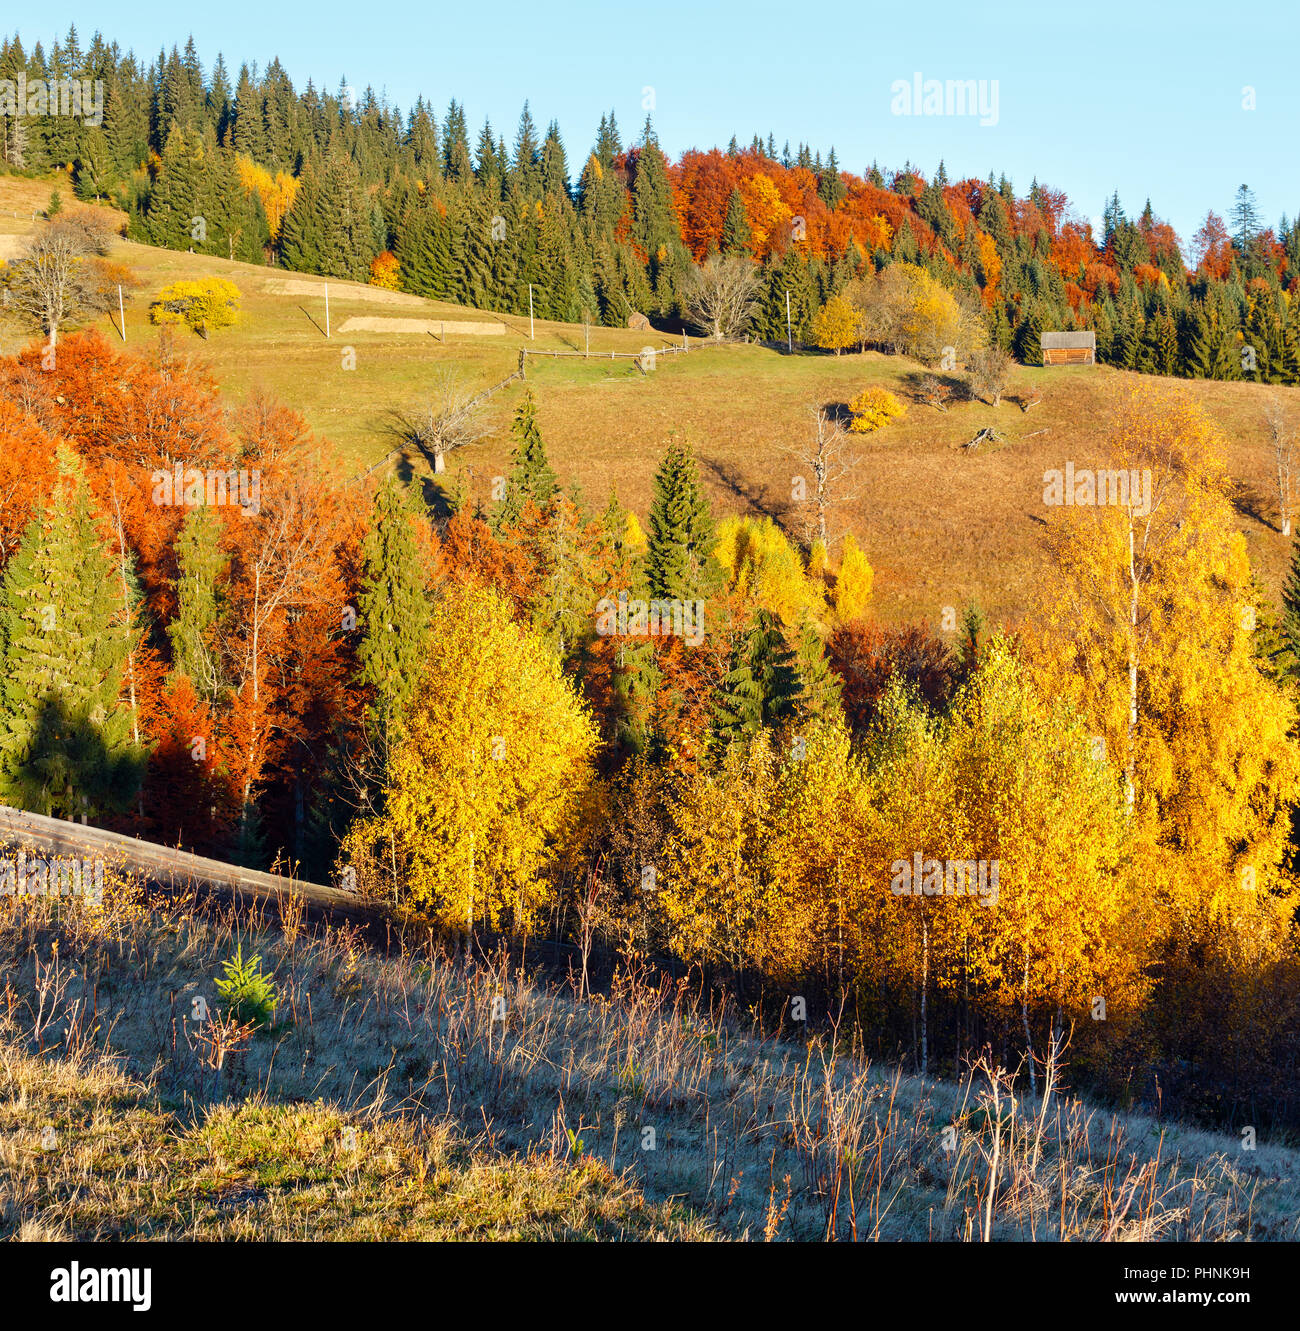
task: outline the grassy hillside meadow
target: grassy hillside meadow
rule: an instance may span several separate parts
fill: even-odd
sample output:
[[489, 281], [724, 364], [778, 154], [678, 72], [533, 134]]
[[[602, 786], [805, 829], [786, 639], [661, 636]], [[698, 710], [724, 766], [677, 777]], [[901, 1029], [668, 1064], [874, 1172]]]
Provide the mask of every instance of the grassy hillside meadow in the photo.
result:
[[[1042, 551], [1044, 469], [1096, 465], [1114, 405], [1153, 378], [1104, 367], [1017, 367], [1000, 408], [967, 401], [941, 411], [915, 401], [915, 386], [925, 367], [902, 356], [795, 354], [750, 345], [717, 347], [695, 342], [689, 354], [658, 357], [656, 370], [644, 376], [630, 360], [601, 361], [599, 353], [631, 353], [674, 340], [664, 335], [593, 327], [590, 360], [530, 358], [528, 370], [551, 463], [566, 483], [578, 480], [592, 506], [603, 507], [611, 484], [644, 518], [655, 466], [673, 430], [692, 441], [716, 512], [765, 512], [800, 536], [804, 516], [790, 500], [798, 463], [784, 450], [807, 435], [809, 407], [845, 403], [868, 384], [883, 384], [910, 404], [906, 417], [857, 443], [856, 497], [836, 514], [836, 528], [855, 532], [876, 571], [874, 615], [890, 623], [922, 618], [938, 629], [943, 608], [977, 598], [993, 620], [1014, 621], [1031, 610]], [[127, 348], [149, 355], [158, 335], [147, 319], [148, 302], [164, 285], [182, 278], [216, 274], [232, 279], [244, 295], [241, 324], [205, 340], [178, 334], [177, 347], [208, 366], [233, 402], [261, 390], [294, 407], [361, 472], [383, 458], [397, 442], [388, 431], [389, 412], [420, 407], [439, 371], [449, 365], [468, 383], [489, 388], [517, 368], [519, 349], [582, 351], [582, 327], [538, 321], [530, 343], [527, 321], [336, 281], [330, 283], [331, 340], [324, 337], [324, 282], [318, 278], [122, 242], [112, 257], [129, 264], [142, 281], [126, 313]], [[1262, 413], [1263, 393], [1300, 397], [1300, 389], [1211, 381], [1163, 381], [1196, 398], [1221, 426], [1230, 443], [1229, 468], [1238, 485], [1238, 511], [1253, 565], [1276, 596], [1285, 573], [1290, 547], [1278, 528], [1273, 459]], [[458, 468], [471, 471], [474, 493], [487, 498], [492, 477], [508, 470], [510, 416], [522, 389], [516, 381], [490, 401], [491, 438], [449, 459], [447, 481]], [[0, 178], [0, 247], [14, 245], [49, 199], [50, 181]], [[479, 321], [505, 328], [499, 336], [448, 334], [445, 343], [427, 332], [343, 330], [348, 318]], [[971, 452], [960, 447], [985, 425], [995, 425], [1006, 441]], [[12, 352], [26, 340], [17, 329], [0, 329], [0, 351]], [[120, 341], [115, 319], [99, 320], [105, 335]], [[346, 349], [355, 352], [355, 370], [343, 368]], [[1020, 399], [1040, 402], [1023, 412]], [[418, 455], [413, 470], [428, 475]]]

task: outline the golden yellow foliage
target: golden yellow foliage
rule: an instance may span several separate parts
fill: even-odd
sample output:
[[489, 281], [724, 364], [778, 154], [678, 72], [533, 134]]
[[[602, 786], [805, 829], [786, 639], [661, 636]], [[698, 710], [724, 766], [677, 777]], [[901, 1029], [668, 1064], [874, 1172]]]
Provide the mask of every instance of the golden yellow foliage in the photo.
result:
[[1224, 439], [1200, 408], [1178, 393], [1141, 388], [1123, 405], [1110, 432], [1108, 476], [1129, 475], [1130, 500], [1059, 507], [1049, 530], [1056, 574], [1045, 588], [1032, 665], [1043, 691], [1072, 702], [1131, 792], [1136, 826], [1181, 864], [1161, 877], [1170, 890], [1186, 896], [1186, 909], [1205, 916], [1253, 918], [1268, 899], [1285, 915], [1292, 884], [1281, 868], [1290, 832], [1289, 806], [1300, 790], [1300, 751], [1293, 736], [1294, 704], [1255, 664], [1251, 651], [1254, 593], [1249, 562], [1223, 479]]
[[806, 576], [800, 556], [771, 518], [729, 516], [718, 523], [713, 556], [726, 572], [729, 585], [776, 614], [788, 626], [796, 624], [805, 612], [820, 614], [825, 606], [820, 588]]
[[847, 623], [861, 617], [869, 606], [874, 580], [874, 572], [853, 536], [851, 532], [844, 537], [840, 567], [836, 577], [833, 595], [834, 612], [841, 623]]
[[851, 430], [858, 433], [868, 433], [878, 430], [893, 420], [902, 417], [906, 410], [904, 404], [893, 394], [880, 386], [872, 385], [850, 400], [849, 407], [852, 413]]
[[629, 510], [626, 515], [625, 525], [624, 544], [627, 550], [635, 555], [640, 555], [645, 553], [648, 547], [648, 541], [643, 529], [635, 513]]
[[769, 959], [772, 926], [780, 911], [779, 891], [766, 864], [777, 823], [775, 803], [776, 774], [769, 734], [762, 730], [749, 745], [730, 746], [717, 773], [700, 768], [688, 769], [669, 803], [672, 830], [663, 849], [662, 875], [657, 877], [658, 904], [664, 915], [671, 947], [681, 956], [736, 967], [763, 967]]
[[958, 361], [987, 343], [987, 331], [980, 315], [962, 304], [954, 294], [918, 265], [902, 262], [888, 264], [872, 281], [854, 285], [851, 293], [859, 312], [864, 338], [893, 351], [904, 353], [929, 363], [939, 360], [949, 348]]
[[386, 250], [371, 260], [369, 284], [383, 289], [396, 291], [401, 289], [401, 273], [400, 264], [395, 255]]
[[553, 890], [545, 875], [553, 860], [579, 835], [579, 816], [591, 777], [591, 759], [598, 738], [589, 713], [561, 672], [558, 658], [537, 635], [513, 622], [508, 605], [495, 590], [460, 586], [447, 591], [433, 614], [427, 673], [387, 772], [384, 813], [354, 826], [345, 840], [343, 854], [365, 887], [381, 882], [389, 859], [396, 863], [402, 900], [454, 926], [530, 927]]
[[749, 249], [757, 256], [763, 255], [776, 245], [778, 236], [783, 232], [788, 238], [793, 215], [791, 210], [781, 198], [772, 180], [759, 170], [740, 181], [739, 187], [750, 227]]
[[272, 176], [268, 170], [245, 156], [236, 156], [236, 167], [240, 184], [248, 195], [256, 194], [261, 201], [267, 220], [272, 240], [278, 240], [283, 219], [292, 206], [300, 185], [300, 180], [289, 173], [281, 171]]
[[847, 300], [840, 296], [832, 296], [813, 318], [811, 329], [814, 343], [824, 350], [832, 350], [838, 355], [845, 348], [861, 341], [859, 314]]
[[208, 333], [234, 324], [239, 317], [241, 296], [237, 286], [224, 278], [210, 277], [175, 282], [161, 290], [149, 307], [150, 321], [156, 325], [183, 324], [206, 339]]

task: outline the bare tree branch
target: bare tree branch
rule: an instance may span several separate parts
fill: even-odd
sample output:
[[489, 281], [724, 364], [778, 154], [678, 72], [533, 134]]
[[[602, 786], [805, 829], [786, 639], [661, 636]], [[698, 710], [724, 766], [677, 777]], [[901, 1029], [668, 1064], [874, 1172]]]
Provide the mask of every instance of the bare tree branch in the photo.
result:
[[1291, 464], [1295, 435], [1283, 404], [1275, 397], [1270, 397], [1264, 403], [1264, 416], [1270, 432], [1276, 466], [1281, 532], [1282, 536], [1290, 536], [1292, 529], [1292, 505]]
[[741, 255], [713, 255], [687, 275], [682, 296], [684, 311], [688, 320], [717, 340], [739, 336], [748, 327], [757, 305], [760, 283], [756, 266]]
[[998, 346], [989, 346], [975, 351], [968, 357], [967, 368], [971, 387], [975, 394], [988, 400], [991, 406], [997, 407], [1006, 388], [1012, 365], [1012, 357]]
[[[814, 421], [809, 442], [785, 447], [784, 451], [798, 460], [812, 476], [812, 494], [803, 496], [812, 506], [812, 515], [807, 524], [807, 536], [829, 545], [828, 516], [833, 509], [858, 497], [859, 489], [846, 490], [841, 483], [856, 471], [857, 458], [848, 452], [849, 436], [842, 423], [830, 415], [822, 406], [813, 405], [808, 410]], [[800, 481], [806, 486], [808, 477], [795, 477], [797, 487]]]
[[66, 321], [108, 309], [108, 294], [99, 265], [95, 262], [106, 243], [102, 233], [78, 221], [59, 221], [44, 226], [30, 239], [23, 254], [6, 266], [4, 276], [5, 306], [36, 325], [48, 336], [50, 347], [56, 343], [60, 326]]
[[416, 445], [432, 459], [435, 473], [444, 472], [446, 454], [477, 442], [491, 432], [484, 418], [484, 407], [491, 390], [475, 394], [450, 368], [444, 368], [437, 376], [429, 399], [423, 410], [413, 413], [394, 412], [395, 428], [407, 441]]

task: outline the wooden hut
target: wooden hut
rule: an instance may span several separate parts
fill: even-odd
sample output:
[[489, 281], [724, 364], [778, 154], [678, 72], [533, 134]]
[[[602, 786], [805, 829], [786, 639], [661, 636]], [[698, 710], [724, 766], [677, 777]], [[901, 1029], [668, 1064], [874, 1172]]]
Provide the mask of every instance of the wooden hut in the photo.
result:
[[1043, 365], [1066, 364], [1096, 364], [1095, 350], [1096, 340], [1094, 331], [1064, 331], [1052, 332], [1045, 331], [1040, 335]]

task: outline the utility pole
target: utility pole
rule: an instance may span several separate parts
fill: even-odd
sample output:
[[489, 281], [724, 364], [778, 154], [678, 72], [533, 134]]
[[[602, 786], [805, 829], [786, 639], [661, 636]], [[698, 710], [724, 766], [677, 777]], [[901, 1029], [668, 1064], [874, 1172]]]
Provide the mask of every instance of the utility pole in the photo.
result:
[[325, 335], [328, 341], [330, 337], [329, 302], [328, 295], [328, 283], [325, 283], [324, 289], [325, 309]]
[[533, 302], [533, 287], [531, 283], [529, 285], [529, 305], [530, 327], [530, 340], [534, 340]]
[[122, 340], [125, 344], [126, 338], [122, 289], [120, 284], [118, 285], [119, 303], [119, 311]]
[[792, 355], [792, 328], [791, 317], [790, 294], [788, 289], [786, 289], [787, 323], [788, 347], [788, 352]]

